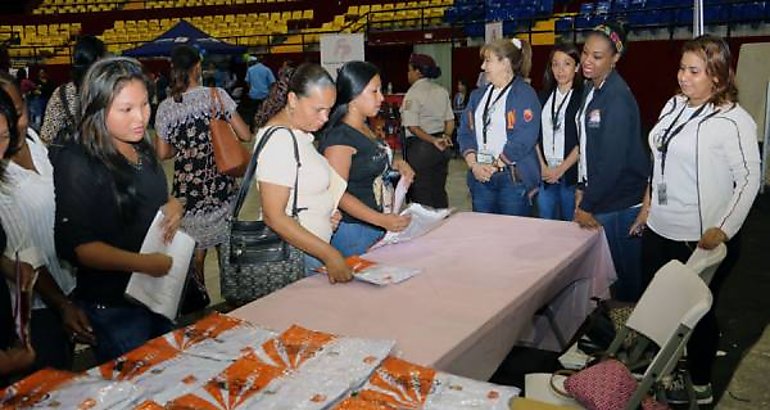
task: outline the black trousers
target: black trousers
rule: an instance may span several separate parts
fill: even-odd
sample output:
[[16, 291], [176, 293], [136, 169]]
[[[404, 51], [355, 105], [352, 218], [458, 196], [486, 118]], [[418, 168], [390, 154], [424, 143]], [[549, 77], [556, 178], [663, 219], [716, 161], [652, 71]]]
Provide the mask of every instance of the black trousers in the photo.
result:
[[444, 152], [440, 151], [432, 144], [415, 137], [409, 137], [406, 143], [406, 158], [416, 175], [408, 193], [409, 201], [435, 208], [445, 208], [449, 206], [447, 193], [445, 188], [448, 171], [448, 164], [451, 153], [448, 147]]
[[247, 124], [252, 132], [254, 132], [254, 120], [255, 116], [261, 107], [264, 100], [254, 100], [246, 95], [241, 99], [241, 103], [238, 109], [239, 113]]
[[[688, 343], [687, 350], [687, 365], [694, 384], [699, 385], [704, 385], [711, 382], [712, 368], [715, 361], [719, 343], [719, 329], [715, 312], [715, 307], [718, 301], [719, 292], [725, 280], [737, 262], [740, 255], [741, 234], [739, 233], [726, 243], [727, 251], [726, 257], [717, 270], [709, 286], [713, 296], [713, 303], [711, 308], [696, 326]], [[686, 242], [669, 240], [655, 233], [650, 229], [646, 229], [642, 239], [642, 254], [645, 289], [657, 271], [673, 258], [685, 263], [697, 246], [697, 242]]]

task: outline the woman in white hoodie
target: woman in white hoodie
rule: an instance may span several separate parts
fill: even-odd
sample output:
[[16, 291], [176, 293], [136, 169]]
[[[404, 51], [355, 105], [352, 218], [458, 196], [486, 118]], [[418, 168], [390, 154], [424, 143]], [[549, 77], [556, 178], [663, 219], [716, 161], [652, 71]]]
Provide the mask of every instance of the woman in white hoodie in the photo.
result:
[[[716, 301], [721, 286], [737, 260], [740, 248], [740, 229], [747, 216], [760, 186], [760, 164], [756, 123], [738, 103], [729, 47], [725, 41], [717, 37], [704, 35], [685, 43], [677, 76], [681, 92], [668, 101], [649, 136], [649, 142], [654, 160], [652, 175], [642, 210], [629, 234], [639, 234], [645, 225], [649, 228], [643, 234], [643, 269], [649, 281], [657, 270], [671, 259], [686, 261], [695, 248], [712, 249], [724, 242], [728, 250], [726, 257], [709, 285]], [[688, 345], [688, 369], [691, 375], [699, 404], [712, 403], [711, 372], [718, 344], [719, 333], [713, 306], [696, 327]], [[669, 392], [669, 403], [687, 402], [686, 391], [674, 390]]]

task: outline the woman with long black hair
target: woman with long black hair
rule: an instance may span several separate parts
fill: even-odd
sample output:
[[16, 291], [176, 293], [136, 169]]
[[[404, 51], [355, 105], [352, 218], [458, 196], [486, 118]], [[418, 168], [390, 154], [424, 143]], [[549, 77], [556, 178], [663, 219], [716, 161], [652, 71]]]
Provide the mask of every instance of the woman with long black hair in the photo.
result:
[[334, 169], [348, 181], [347, 190], [339, 203], [343, 214], [342, 221], [332, 237], [331, 244], [345, 256], [362, 254], [387, 231], [400, 231], [406, 228], [410, 221], [409, 217], [383, 212], [384, 205], [391, 181], [386, 180], [392, 169], [411, 182], [414, 177], [414, 171], [405, 161], [393, 158], [393, 153], [384, 141], [378, 139], [366, 121], [378, 114], [383, 97], [381, 90], [381, 81], [378, 68], [370, 63], [362, 61], [352, 61], [344, 64], [338, 73], [336, 81], [337, 91], [336, 103], [319, 148]]
[[580, 53], [575, 45], [568, 43], [555, 44], [551, 52], [544, 76], [544, 86], [540, 96], [543, 107], [542, 111], [540, 140], [538, 146], [538, 158], [540, 163], [542, 180], [537, 197], [539, 217], [569, 221], [573, 219], [577, 179], [578, 143], [577, 127], [575, 119], [582, 98], [583, 78], [580, 72]]
[[166, 178], [160, 165], [146, 129], [151, 115], [146, 77], [140, 64], [134, 59], [119, 57], [100, 60], [86, 74], [81, 92], [81, 125], [77, 144], [67, 145], [60, 152], [54, 169], [54, 181], [56, 192], [56, 243], [60, 255], [78, 267], [78, 279], [74, 294], [75, 301], [84, 309], [93, 328], [96, 358], [101, 362], [114, 358], [171, 329], [171, 322], [146, 308], [125, 300], [124, 293], [132, 271], [154, 276], [162, 276], [168, 273], [172, 262], [169, 256], [159, 253], [143, 254], [139, 252], [145, 236], [158, 211], [162, 211], [165, 240], [170, 240], [178, 228], [183, 210], [180, 202], [168, 195]]

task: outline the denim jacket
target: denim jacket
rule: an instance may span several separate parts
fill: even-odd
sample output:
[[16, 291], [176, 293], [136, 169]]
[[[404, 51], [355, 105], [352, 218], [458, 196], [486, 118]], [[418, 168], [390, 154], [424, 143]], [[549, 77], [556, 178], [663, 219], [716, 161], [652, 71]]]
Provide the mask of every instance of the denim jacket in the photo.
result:
[[[501, 160], [508, 165], [515, 165], [518, 173], [521, 177], [528, 191], [537, 188], [541, 179], [540, 167], [536, 151], [541, 121], [541, 105], [535, 90], [518, 75], [514, 80], [506, 99], [506, 106], [505, 111], [506, 119], [507, 141], [500, 156]], [[476, 153], [478, 148], [475, 127], [475, 114], [487, 87], [474, 90], [471, 94], [467, 105], [461, 117], [458, 132], [458, 140], [460, 151], [463, 156], [469, 153]]]

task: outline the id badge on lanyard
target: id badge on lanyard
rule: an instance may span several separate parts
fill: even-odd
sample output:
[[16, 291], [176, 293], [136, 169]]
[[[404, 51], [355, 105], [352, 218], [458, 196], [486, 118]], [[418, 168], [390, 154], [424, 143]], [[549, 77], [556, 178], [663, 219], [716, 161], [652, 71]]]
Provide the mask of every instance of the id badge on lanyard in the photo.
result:
[[476, 161], [477, 163], [486, 165], [493, 164], [495, 160], [494, 154], [490, 151], [485, 148], [481, 148], [476, 154]]

